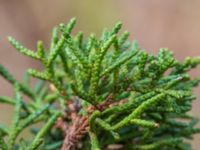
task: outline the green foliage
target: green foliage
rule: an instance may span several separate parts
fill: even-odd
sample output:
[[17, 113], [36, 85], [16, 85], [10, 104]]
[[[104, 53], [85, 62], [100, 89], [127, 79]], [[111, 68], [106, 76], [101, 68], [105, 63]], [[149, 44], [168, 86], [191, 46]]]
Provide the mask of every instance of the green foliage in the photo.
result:
[[[44, 67], [40, 71], [33, 68], [28, 69], [23, 83], [19, 82], [11, 75], [7, 69], [0, 65], [0, 75], [8, 81], [14, 88], [15, 97], [0, 96], [0, 102], [14, 106], [15, 110], [11, 127], [0, 124], [0, 148], [3, 150], [53, 150], [57, 149], [68, 150], [74, 149], [94, 150], [107, 149], [114, 144], [121, 145], [123, 149], [130, 150], [192, 150], [191, 145], [184, 139], [191, 139], [195, 133], [199, 133], [200, 129], [195, 127], [199, 120], [188, 113], [192, 107], [192, 103], [196, 98], [191, 90], [200, 83], [200, 77], [192, 79], [187, 72], [196, 67], [200, 62], [200, 56], [192, 58], [188, 57], [181, 63], [173, 57], [173, 53], [164, 48], [160, 49], [158, 55], [152, 55], [140, 49], [135, 41], [132, 42], [128, 41], [129, 33], [126, 31], [119, 36], [119, 31], [122, 27], [122, 23], [117, 23], [110, 32], [105, 30], [99, 39], [92, 33], [88, 39], [83, 39], [83, 33], [79, 31], [77, 35], [70, 34], [75, 24], [75, 20], [73, 17], [67, 25], [63, 24], [53, 29], [51, 41], [49, 49], [45, 49], [42, 42], [38, 40], [36, 52], [23, 46], [12, 37], [8, 38], [10, 43], [21, 53], [27, 56], [40, 61]], [[24, 137], [22, 132], [27, 128], [30, 129], [31, 134], [30, 138]], [[34, 88], [30, 84], [30, 76], [37, 78], [38, 80]]]

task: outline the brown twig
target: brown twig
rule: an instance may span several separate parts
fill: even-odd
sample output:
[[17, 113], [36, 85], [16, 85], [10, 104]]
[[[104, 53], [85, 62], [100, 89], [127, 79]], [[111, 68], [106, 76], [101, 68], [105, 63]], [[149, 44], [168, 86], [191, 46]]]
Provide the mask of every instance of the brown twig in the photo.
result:
[[123, 100], [116, 102], [112, 100], [112, 95], [109, 95], [106, 100], [106, 101], [102, 103], [95, 106], [91, 106], [87, 108], [88, 115], [86, 116], [82, 116], [78, 115], [78, 111], [73, 101], [68, 102], [67, 107], [69, 109], [67, 113], [67, 115], [65, 119], [71, 119], [68, 122], [60, 118], [57, 121], [56, 127], [61, 129], [65, 133], [65, 137], [61, 150], [74, 150], [76, 146], [88, 132], [89, 125], [88, 123], [88, 119], [91, 114], [96, 110], [102, 111], [106, 109], [107, 108], [112, 107], [116, 105], [118, 105], [127, 101], [128, 100]]

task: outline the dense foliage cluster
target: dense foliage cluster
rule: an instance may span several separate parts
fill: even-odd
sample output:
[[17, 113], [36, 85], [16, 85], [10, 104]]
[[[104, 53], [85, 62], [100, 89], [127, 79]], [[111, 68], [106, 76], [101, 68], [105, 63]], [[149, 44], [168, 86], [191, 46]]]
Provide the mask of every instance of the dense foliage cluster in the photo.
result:
[[[111, 31], [105, 29], [99, 39], [93, 33], [86, 39], [83, 38], [83, 33], [79, 32], [75, 35], [70, 34], [75, 24], [75, 19], [71, 19], [67, 25], [62, 24], [57, 28], [53, 29], [50, 47], [46, 49], [40, 40], [37, 44], [37, 50], [35, 51], [28, 49], [23, 46], [13, 38], [9, 36], [9, 42], [21, 53], [41, 62], [44, 67], [42, 71], [34, 69], [28, 69], [23, 83], [18, 81], [10, 74], [6, 68], [0, 65], [0, 75], [13, 85], [15, 93], [15, 97], [0, 96], [0, 102], [15, 106], [15, 111], [11, 127], [0, 124], [0, 149], [5, 150], [54, 150], [58, 149], [67, 150], [79, 149], [86, 150], [150, 150], [192, 150], [191, 146], [186, 139], [191, 139], [194, 133], [200, 132], [200, 129], [194, 127], [199, 120], [188, 113], [191, 109], [193, 100], [196, 98], [192, 92], [193, 87], [197, 86], [200, 81], [200, 77], [191, 79], [187, 72], [196, 67], [200, 62], [200, 57], [189, 58], [188, 56], [183, 62], [179, 62], [173, 57], [173, 53], [164, 48], [160, 49], [158, 55], [152, 55], [139, 48], [136, 42], [131, 42], [127, 40], [130, 33], [126, 31], [119, 35], [118, 34], [122, 24], [118, 22]], [[23, 137], [23, 132], [27, 127], [34, 136], [27, 137]], [[33, 88], [30, 84], [30, 75], [39, 80]]]

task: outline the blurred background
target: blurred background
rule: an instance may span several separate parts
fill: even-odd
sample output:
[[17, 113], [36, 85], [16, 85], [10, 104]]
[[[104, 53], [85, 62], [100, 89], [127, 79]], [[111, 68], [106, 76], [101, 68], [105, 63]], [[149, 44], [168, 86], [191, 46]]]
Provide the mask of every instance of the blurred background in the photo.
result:
[[[22, 80], [22, 76], [25, 70], [30, 67], [39, 68], [40, 64], [20, 54], [9, 45], [7, 41], [7, 36], [10, 35], [14, 37], [28, 48], [33, 49], [35, 48], [37, 40], [43, 40], [47, 47], [52, 27], [62, 22], [66, 23], [70, 18], [75, 17], [77, 18], [77, 24], [74, 30], [82, 30], [87, 35], [91, 32], [95, 32], [98, 36], [104, 27], [110, 28], [118, 21], [122, 21], [124, 24], [123, 29], [128, 29], [131, 33], [130, 40], [137, 40], [141, 48], [145, 49], [149, 52], [153, 53], [157, 53], [160, 47], [166, 47], [173, 51], [174, 51], [175, 57], [180, 60], [187, 56], [191, 56], [200, 55], [200, 0], [117, 0], [101, 0], [97, 1], [91, 0], [44, 0], [40, 1], [32, 0], [0, 0], [0, 63], [7, 67], [9, 71], [15, 75], [17, 79]], [[10, 107], [0, 104], [0, 123], [4, 122], [9, 125], [11, 121], [10, 119], [13, 113]], [[0, 77], [0, 95], [12, 95], [12, 87]], [[194, 90], [199, 100], [195, 101], [193, 107], [193, 112], [195, 115], [200, 117], [200, 88]], [[196, 150], [198, 149], [200, 136], [198, 134], [193, 142], [193, 145]], [[192, 76], [196, 75], [200, 75], [200, 66], [195, 71], [191, 72]]]

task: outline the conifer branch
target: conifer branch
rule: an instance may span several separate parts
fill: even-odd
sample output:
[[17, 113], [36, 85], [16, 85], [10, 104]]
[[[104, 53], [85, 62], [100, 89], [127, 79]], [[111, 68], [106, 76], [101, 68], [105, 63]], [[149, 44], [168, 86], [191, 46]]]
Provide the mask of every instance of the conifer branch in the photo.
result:
[[[188, 72], [196, 67], [200, 64], [200, 57], [187, 57], [182, 63], [175, 59], [172, 52], [165, 48], [160, 49], [158, 55], [149, 54], [138, 46], [136, 41], [132, 42], [128, 40], [130, 33], [126, 31], [119, 34], [123, 24], [119, 21], [111, 30], [105, 29], [99, 39], [93, 33], [86, 39], [81, 31], [74, 35], [71, 33], [76, 23], [76, 19], [72, 18], [68, 24], [61, 24], [53, 29], [49, 47], [44, 46], [43, 41], [38, 41], [36, 50], [31, 50], [23, 46], [13, 38], [9, 36], [8, 40], [17, 51], [42, 63], [44, 69], [40, 71], [29, 68], [25, 74], [22, 82], [17, 81], [13, 76], [4, 66], [0, 64], [0, 75], [14, 87], [15, 91], [15, 98], [4, 96], [0, 96], [0, 103], [13, 106], [15, 110], [11, 127], [0, 124], [0, 149], [7, 150], [17, 149], [40, 150], [53, 150], [57, 149], [68, 150], [82, 149], [87, 150], [111, 150], [114, 146], [122, 149], [147, 150], [158, 150], [170, 149], [191, 150], [191, 145], [184, 139], [192, 139], [193, 135], [200, 132], [200, 129], [195, 127], [198, 122], [197, 118], [188, 113], [192, 108], [192, 104], [196, 97], [193, 92], [193, 88], [199, 85], [200, 81], [200, 77], [191, 78]], [[27, 128], [31, 130], [32, 138], [22, 138], [18, 140], [20, 134]], [[32, 77], [38, 79], [33, 88], [30, 83]], [[36, 127], [36, 122], [43, 126]]]

